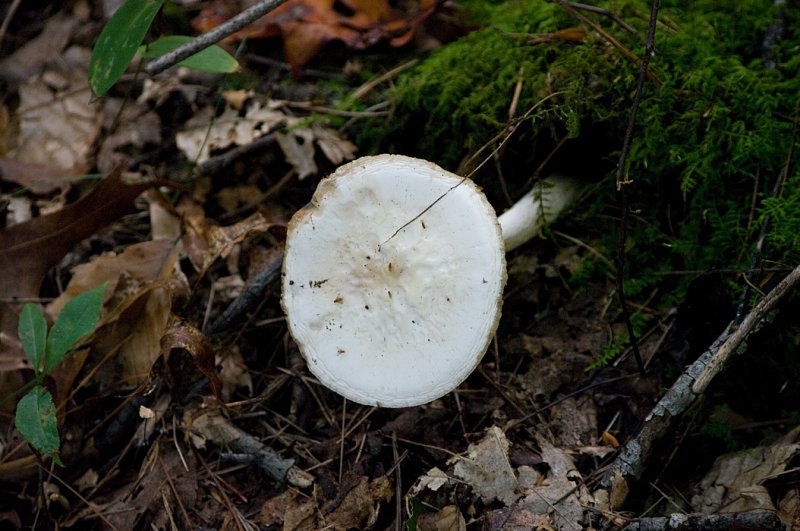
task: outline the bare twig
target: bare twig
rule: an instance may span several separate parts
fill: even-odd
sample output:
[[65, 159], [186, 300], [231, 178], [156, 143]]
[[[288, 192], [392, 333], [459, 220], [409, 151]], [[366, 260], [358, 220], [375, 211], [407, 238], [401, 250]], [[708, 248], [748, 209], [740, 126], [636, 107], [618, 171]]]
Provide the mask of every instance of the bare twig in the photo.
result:
[[218, 173], [237, 160], [247, 155], [270, 146], [276, 142], [275, 138], [273, 134], [267, 134], [247, 144], [238, 146], [220, 155], [211, 158], [196, 167], [195, 172], [199, 175], [212, 175]]
[[256, 307], [263, 298], [264, 292], [279, 278], [282, 265], [283, 253], [278, 253], [265, 268], [258, 273], [252, 281], [248, 283], [243, 291], [226, 309], [223, 313], [206, 332], [209, 335], [219, 334], [233, 327], [245, 313]]
[[636, 479], [640, 478], [654, 447], [671, 429], [677, 419], [699, 400], [715, 376], [721, 372], [734, 354], [741, 350], [746, 339], [768, 318], [780, 300], [793, 288], [800, 278], [800, 266], [797, 266], [771, 291], [758, 304], [744, 319], [738, 327], [732, 322], [705, 352], [682, 374], [649, 414], [641, 431], [627, 443], [606, 473], [601, 484], [605, 487], [610, 486], [611, 480], [618, 473], [625, 479]]
[[[641, 59], [628, 49], [614, 37], [593, 21], [581, 13], [577, 11], [572, 3], [565, 0], [553, 0], [560, 6], [574, 17], [588, 25], [608, 42], [632, 61], [641, 67], [646, 76], [659, 88], [661, 84], [660, 79], [651, 71], [646, 68], [646, 64], [649, 63], [649, 57]], [[655, 28], [655, 24], [652, 18], [648, 35], [648, 45], [650, 41], [651, 34], [654, 34]]]
[[365, 96], [377, 86], [396, 77], [400, 73], [405, 70], [412, 67], [418, 63], [420, 60], [415, 58], [397, 66], [375, 78], [361, 85], [350, 94], [350, 98], [355, 99], [360, 99]]
[[21, 0], [13, 0], [6, 13], [6, 15], [0, 27], [0, 46], [1, 46], [7, 30], [10, 23], [15, 13], [21, 2]]
[[606, 9], [596, 6], [575, 2], [564, 2], [576, 10], [582, 10], [605, 16], [609, 18], [619, 25], [624, 29], [630, 33], [635, 34], [636, 32], [633, 28], [626, 23], [618, 16], [614, 13]]
[[147, 74], [152, 76], [161, 72], [196, 53], [229, 36], [273, 10], [287, 0], [260, 0], [259, 2], [208, 32], [201, 35], [189, 42], [162, 56], [148, 63], [144, 70]]
[[703, 515], [705, 514], [698, 514], [687, 515], [683, 514], [674, 514], [669, 516], [635, 519], [625, 529], [630, 531], [690, 531], [694, 530], [719, 531], [734, 529], [740, 530], [767, 531], [785, 530], [785, 526], [775, 512], [759, 511], [761, 512], [747, 512]]
[[[749, 308], [749, 302], [756, 275], [763, 273], [757, 267], [762, 258], [768, 229], [771, 221], [771, 216], [766, 214], [761, 225], [753, 254], [751, 258], [750, 271], [743, 277], [746, 284], [739, 303], [734, 321], [738, 324], [743, 319], [746, 312]], [[784, 184], [790, 172], [793, 156], [793, 150], [797, 135], [798, 123], [798, 112], [800, 112], [800, 107], [798, 107], [795, 112], [793, 132], [790, 141], [785, 162], [781, 171], [778, 175], [771, 191], [771, 198], [778, 198], [782, 193]]]
[[645, 374], [646, 370], [643, 363], [635, 333], [630, 317], [625, 296], [623, 283], [624, 277], [625, 247], [627, 235], [627, 227], [629, 215], [629, 209], [628, 186], [631, 182], [625, 174], [625, 166], [633, 135], [638, 108], [641, 101], [644, 82], [648, 74], [648, 66], [651, 58], [654, 54], [654, 42], [659, 0], [652, 0], [645, 54], [641, 61], [639, 77], [616, 172], [616, 187], [620, 194], [621, 208], [621, 214], [617, 252], [617, 263], [616, 286], [619, 298], [622, 314], [629, 336], [631, 345], [640, 373]]

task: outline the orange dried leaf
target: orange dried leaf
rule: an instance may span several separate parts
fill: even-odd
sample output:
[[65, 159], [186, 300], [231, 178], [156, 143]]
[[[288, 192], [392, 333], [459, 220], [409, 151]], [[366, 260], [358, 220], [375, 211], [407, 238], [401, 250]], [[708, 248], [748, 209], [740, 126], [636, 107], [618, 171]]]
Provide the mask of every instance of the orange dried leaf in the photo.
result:
[[[437, 4], [435, 0], [424, 0], [405, 2], [402, 10], [392, 7], [390, 0], [289, 0], [255, 23], [234, 35], [235, 39], [282, 36], [287, 60], [295, 73], [318, 53], [328, 41], [337, 40], [354, 49], [363, 49], [382, 41], [387, 41], [394, 47], [405, 45], [414, 35], [419, 24], [433, 13]], [[215, 0], [203, 10], [193, 23], [198, 31], [209, 31], [230, 17], [238, 11], [231, 0]]]
[[615, 448], [619, 448], [620, 444], [616, 438], [612, 434], [607, 431], [603, 431], [602, 436], [602, 440], [607, 444]]

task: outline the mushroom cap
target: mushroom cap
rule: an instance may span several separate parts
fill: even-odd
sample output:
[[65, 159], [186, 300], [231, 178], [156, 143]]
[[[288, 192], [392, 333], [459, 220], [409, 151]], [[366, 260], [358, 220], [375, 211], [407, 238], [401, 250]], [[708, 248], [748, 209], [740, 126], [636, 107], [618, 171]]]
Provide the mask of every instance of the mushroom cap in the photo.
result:
[[290, 331], [312, 372], [322, 384], [357, 403], [387, 407], [405, 407], [427, 403], [454, 389], [468, 376], [482, 358], [497, 327], [506, 277], [503, 240], [495, 212], [477, 186], [467, 179], [452, 174], [427, 161], [396, 155], [363, 157], [339, 168], [335, 173], [321, 181], [309, 205], [297, 212], [289, 223], [283, 267], [282, 302]]

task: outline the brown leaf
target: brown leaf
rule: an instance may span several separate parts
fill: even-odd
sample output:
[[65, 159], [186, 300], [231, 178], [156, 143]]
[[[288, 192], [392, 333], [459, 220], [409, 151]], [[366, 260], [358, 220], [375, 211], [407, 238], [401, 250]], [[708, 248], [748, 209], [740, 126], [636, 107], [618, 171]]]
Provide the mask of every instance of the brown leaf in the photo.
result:
[[240, 352], [234, 348], [229, 351], [220, 361], [220, 379], [223, 385], [223, 398], [226, 403], [235, 390], [241, 387], [247, 387], [252, 395], [253, 386], [252, 377], [248, 369]]
[[0, 179], [8, 182], [12, 182], [24, 187], [34, 194], [48, 194], [57, 190], [69, 184], [75, 177], [68, 179], [73, 174], [69, 171], [56, 169], [37, 164], [19, 162], [5, 158], [0, 158]]
[[299, 180], [302, 180], [310, 175], [316, 174], [318, 169], [314, 160], [314, 147], [310, 129], [304, 128], [285, 133], [276, 132], [275, 137], [288, 162], [293, 166]]
[[[222, 385], [216, 370], [214, 350], [206, 336], [196, 328], [184, 322], [175, 319], [161, 338], [161, 348], [164, 359], [168, 359], [174, 349], [183, 349], [191, 355], [198, 369], [208, 378], [213, 392], [218, 399], [221, 395]], [[183, 376], [179, 374], [172, 374], [173, 380], [180, 380]]]
[[194, 507], [198, 492], [196, 462], [192, 454], [184, 450], [181, 454], [176, 448], [177, 442], [169, 441], [165, 442], [157, 441], [150, 449], [138, 474], [138, 480], [127, 482], [117, 492], [109, 492], [103, 497], [112, 501], [99, 507], [93, 506], [75, 516], [76, 521], [85, 518], [96, 518], [98, 511], [104, 515], [104, 520], [115, 529], [132, 529], [136, 528], [161, 529], [169, 527], [169, 511], [164, 510], [165, 503], [175, 507]]
[[121, 277], [125, 276], [123, 288], [125, 293], [122, 298], [128, 297], [137, 292], [148, 282], [160, 277], [165, 278], [169, 276], [175, 257], [169, 258], [175, 247], [174, 243], [166, 240], [154, 240], [131, 245], [119, 254], [108, 252], [95, 257], [89, 262], [75, 266], [72, 270], [72, 277], [68, 285], [61, 295], [48, 304], [47, 311], [51, 316], [56, 316], [67, 302], [79, 294], [94, 288], [105, 282], [109, 282], [107, 292], [110, 295], [114, 293], [120, 281]]
[[208, 220], [200, 206], [188, 199], [181, 202], [177, 209], [182, 216], [185, 229], [183, 241], [185, 249], [190, 260], [198, 271], [203, 272], [209, 267], [220, 257], [225, 258], [240, 244], [249, 236], [266, 232], [272, 225], [258, 212], [239, 222], [226, 227], [219, 227]]
[[[150, 185], [146, 184], [124, 184], [120, 177], [120, 169], [103, 180], [90, 192], [76, 202], [55, 213], [37, 218], [0, 231], [0, 271], [5, 272], [0, 278], [0, 300], [5, 301], [16, 298], [29, 298], [38, 296], [41, 284], [48, 270], [59, 262], [77, 243], [93, 234], [99, 229], [122, 216], [135, 211], [134, 199]], [[16, 305], [6, 302], [0, 302], [0, 331], [15, 335], [16, 327]]]
[[41, 76], [24, 82], [19, 89], [20, 102], [15, 114], [19, 124], [19, 133], [14, 139], [16, 145], [10, 146], [8, 156], [16, 161], [40, 165], [81, 175], [91, 167], [89, 158], [100, 129], [103, 117], [102, 107], [92, 103], [86, 72], [90, 50], [72, 46], [60, 57], [58, 61]]
[[42, 33], [30, 40], [11, 55], [0, 61], [0, 79], [8, 84], [8, 88], [12, 88], [38, 74], [47, 62], [60, 55], [61, 50], [65, 47], [79, 23], [78, 18], [60, 13], [46, 21]]
[[466, 531], [466, 521], [456, 505], [448, 505], [441, 509], [435, 516], [435, 523], [437, 531]]
[[508, 457], [509, 442], [502, 430], [495, 426], [491, 426], [481, 442], [469, 445], [467, 457], [454, 457], [453, 475], [470, 485], [473, 489], [484, 501], [489, 502], [496, 499], [508, 505], [512, 504], [519, 496], [516, 492], [518, 481], [510, 465]]
[[[390, 0], [289, 0], [255, 23], [234, 35], [234, 39], [263, 38], [282, 36], [287, 60], [295, 73], [318, 53], [328, 41], [337, 40], [354, 49], [363, 49], [382, 41], [387, 41], [395, 47], [404, 45], [412, 38], [418, 25], [433, 13], [437, 4], [436, 0], [421, 0], [401, 3], [403, 10], [395, 8]], [[214, 28], [236, 12], [236, 6], [229, 0], [216, 0], [205, 8], [192, 24], [200, 31], [207, 31]]]
[[587, 32], [585, 27], [581, 26], [577, 26], [566, 28], [554, 32], [530, 37], [527, 43], [533, 45], [537, 44], [562, 41], [566, 42], [581, 43], [585, 40]]
[[131, 148], [141, 148], [147, 145], [158, 145], [161, 141], [161, 121], [158, 114], [141, 103], [129, 103], [123, 107], [123, 99], [109, 98], [105, 101], [105, 116], [117, 117], [116, 120], [123, 124], [136, 124], [133, 126], [116, 128], [111, 135], [103, 138], [97, 155], [97, 165], [100, 171], [104, 172], [109, 171], [119, 164]]
[[325, 518], [326, 525], [336, 529], [364, 529], [372, 527], [377, 520], [381, 503], [389, 500], [393, 494], [391, 484], [384, 475], [369, 481], [367, 477], [362, 477], [354, 488], [349, 491], [336, 509]]
[[75, 267], [69, 284], [62, 294], [48, 305], [47, 310], [50, 315], [56, 315], [71, 298], [104, 282], [108, 282], [107, 295], [110, 300], [108, 307], [113, 309], [98, 329], [93, 344], [94, 350], [99, 353], [115, 350], [116, 371], [102, 371], [103, 378], [118, 378], [132, 385], [140, 383], [148, 377], [153, 362], [160, 353], [160, 340], [171, 314], [172, 300], [181, 297], [184, 287], [182, 279], [174, 276], [178, 253], [174, 242], [166, 240], [155, 240], [132, 245], [119, 254], [105, 253], [84, 264]]

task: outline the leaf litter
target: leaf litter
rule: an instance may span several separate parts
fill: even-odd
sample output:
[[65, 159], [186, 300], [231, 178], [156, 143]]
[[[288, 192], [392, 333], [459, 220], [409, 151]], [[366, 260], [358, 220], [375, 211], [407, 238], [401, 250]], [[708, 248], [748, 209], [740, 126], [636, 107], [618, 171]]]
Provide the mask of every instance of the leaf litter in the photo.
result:
[[[0, 397], [12, 397], [32, 375], [14, 331], [21, 300], [42, 301], [51, 320], [75, 296], [108, 281], [104, 320], [85, 345], [54, 370], [48, 385], [65, 436], [61, 453], [66, 467], [40, 477], [31, 452], [2, 416], [0, 447], [0, 487], [25, 510], [0, 506], [0, 522], [26, 522], [27, 514], [46, 509], [52, 524], [74, 529], [95, 523], [110, 528], [201, 526], [221, 528], [350, 529], [393, 527], [415, 515], [416, 529], [583, 529], [605, 510], [610, 524], [624, 525], [624, 482], [615, 482], [609, 500], [592, 494], [597, 472], [647, 412], [657, 385], [634, 384], [611, 369], [588, 375], [585, 368], [608, 341], [608, 286], [600, 281], [576, 296], [560, 278], [580, 271], [587, 257], [581, 246], [563, 246], [556, 254], [534, 250], [511, 258], [504, 327], [497, 337], [503, 356], [486, 355], [482, 369], [455, 394], [407, 411], [377, 410], [342, 402], [311, 379], [286, 331], [276, 292], [267, 290], [262, 306], [234, 334], [208, 337], [202, 325], [242, 290], [263, 257], [279, 254], [286, 218], [307, 199], [312, 181], [359, 152], [346, 130], [295, 112], [304, 106], [262, 90], [223, 90], [216, 101], [204, 83], [181, 69], [132, 86], [133, 100], [120, 91], [100, 103], [89, 100], [79, 17], [66, 12], [44, 20], [42, 34], [0, 60], [0, 77], [20, 98], [9, 108], [16, 126], [5, 125], [0, 167], [9, 223], [0, 232], [0, 270], [15, 272], [0, 279]], [[433, 12], [435, 2], [314, 2], [292, 1], [237, 37], [280, 37], [295, 75], [334, 40], [356, 50], [382, 42], [398, 47], [410, 41]], [[786, 521], [796, 520], [800, 503], [793, 491], [777, 485], [792, 474], [798, 444], [789, 439], [718, 458], [705, 478], [696, 478], [691, 503], [693, 511], [779, 510]], [[233, 164], [229, 173], [193, 181], [191, 191], [180, 187], [195, 176], [191, 167], [271, 135], [276, 144]], [[173, 178], [172, 188], [125, 181], [122, 174]], [[209, 2], [196, 25], [216, 25], [210, 10], [230, 11], [225, 2]], [[109, 174], [89, 190], [79, 175], [91, 171]], [[531, 308], [544, 308], [543, 300], [556, 311], [542, 311], [531, 330]], [[5, 414], [13, 411], [13, 397], [0, 406]], [[38, 498], [37, 477], [48, 499]]]

